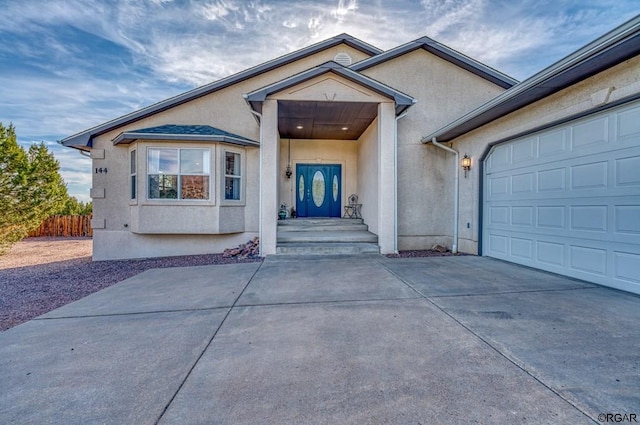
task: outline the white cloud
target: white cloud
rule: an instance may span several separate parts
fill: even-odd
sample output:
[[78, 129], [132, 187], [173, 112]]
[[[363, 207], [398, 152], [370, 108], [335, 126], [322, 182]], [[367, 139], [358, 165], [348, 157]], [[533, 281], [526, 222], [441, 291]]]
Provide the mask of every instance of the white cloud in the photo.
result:
[[338, 6], [332, 13], [332, 15], [341, 21], [350, 13], [354, 12], [358, 9], [357, 0], [339, 0]]
[[200, 6], [200, 12], [205, 19], [210, 20], [215, 20], [226, 17], [230, 12], [234, 12], [238, 10], [238, 6], [234, 5], [232, 2], [222, 1], [215, 1], [217, 2], [207, 3]]

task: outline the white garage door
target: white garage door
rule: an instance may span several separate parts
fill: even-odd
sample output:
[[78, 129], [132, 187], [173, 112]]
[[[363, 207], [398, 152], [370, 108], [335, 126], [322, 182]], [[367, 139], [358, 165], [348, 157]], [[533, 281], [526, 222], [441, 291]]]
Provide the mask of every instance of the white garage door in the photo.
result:
[[512, 141], [494, 146], [485, 161], [483, 221], [483, 255], [489, 256], [640, 294], [640, 100], [622, 106], [595, 114]]

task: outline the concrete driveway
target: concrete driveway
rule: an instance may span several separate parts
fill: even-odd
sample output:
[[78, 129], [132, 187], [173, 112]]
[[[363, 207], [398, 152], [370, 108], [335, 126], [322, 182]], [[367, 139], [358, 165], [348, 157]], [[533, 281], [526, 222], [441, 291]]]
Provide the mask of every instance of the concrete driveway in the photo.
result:
[[262, 263], [151, 270], [0, 334], [0, 423], [9, 424], [463, 424], [594, 424], [621, 418], [640, 420], [640, 297], [494, 260], [472, 256], [411, 259], [391, 259], [373, 256], [337, 258], [269, 257]]

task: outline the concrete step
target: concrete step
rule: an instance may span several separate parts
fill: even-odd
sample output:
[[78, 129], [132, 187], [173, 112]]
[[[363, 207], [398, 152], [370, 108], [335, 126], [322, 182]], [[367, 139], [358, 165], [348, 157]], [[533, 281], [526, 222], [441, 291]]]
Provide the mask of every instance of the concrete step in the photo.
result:
[[300, 225], [287, 225], [278, 227], [278, 233], [297, 232], [313, 232], [336, 231], [368, 231], [368, 226], [365, 224], [350, 224], [321, 225], [306, 224]]
[[356, 219], [334, 218], [297, 218], [291, 219], [278, 220], [278, 227], [284, 228], [287, 227], [312, 226], [331, 226], [354, 225], [358, 225], [363, 224], [363, 219]]
[[361, 243], [373, 243], [377, 244], [378, 240], [377, 235], [367, 231], [333, 231], [326, 230], [322, 231], [286, 231], [288, 232], [279, 231], [277, 235], [277, 244], [285, 243], [298, 242], [303, 243], [307, 242], [324, 243], [338, 242]]
[[379, 248], [377, 243], [348, 243], [334, 242], [332, 243], [290, 243], [278, 244], [275, 252], [279, 255], [347, 255], [370, 254], [379, 254]]
[[369, 254], [379, 254], [378, 236], [368, 231], [368, 226], [360, 219], [324, 218], [297, 218], [297, 219], [278, 220], [277, 241], [276, 253], [282, 255], [346, 255]]

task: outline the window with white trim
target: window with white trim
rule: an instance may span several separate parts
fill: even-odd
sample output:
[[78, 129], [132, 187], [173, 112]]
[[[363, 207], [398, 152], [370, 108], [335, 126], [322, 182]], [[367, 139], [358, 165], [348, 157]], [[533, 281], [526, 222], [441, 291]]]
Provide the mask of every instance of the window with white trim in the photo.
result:
[[147, 155], [148, 199], [209, 200], [210, 196], [210, 149], [182, 148], [148, 148]]
[[137, 176], [136, 169], [136, 149], [130, 151], [130, 190], [131, 188], [130, 199], [135, 200], [137, 196], [136, 177]]
[[241, 154], [234, 152], [225, 151], [225, 200], [241, 200], [242, 173]]

